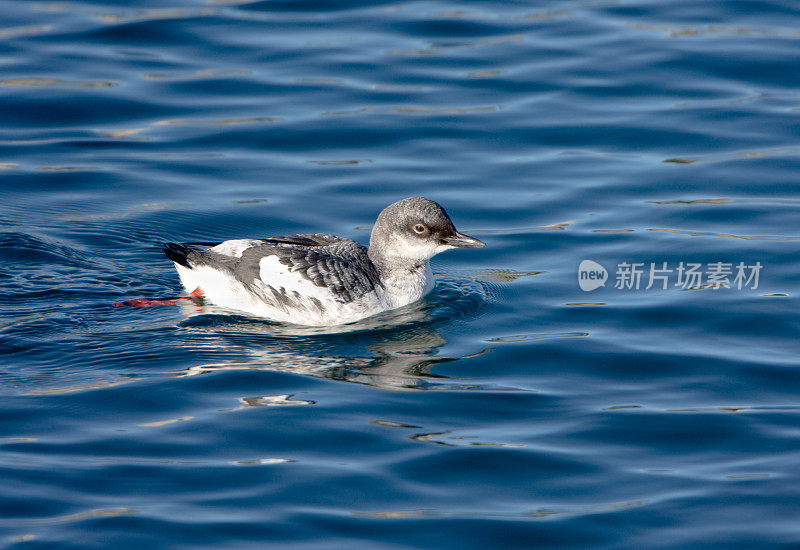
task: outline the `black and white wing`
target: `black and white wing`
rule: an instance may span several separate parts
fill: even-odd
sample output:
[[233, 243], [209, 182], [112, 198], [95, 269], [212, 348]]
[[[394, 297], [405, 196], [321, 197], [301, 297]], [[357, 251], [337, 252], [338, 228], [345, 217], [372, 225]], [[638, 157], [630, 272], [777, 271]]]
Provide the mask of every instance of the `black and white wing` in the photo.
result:
[[324, 234], [309, 234], [305, 235], [292, 235], [265, 240], [263, 244], [245, 250], [237, 267], [237, 276], [247, 283], [246, 279], [254, 277], [258, 265], [258, 276], [264, 284], [270, 284], [274, 264], [270, 259], [274, 258], [291, 273], [295, 274], [312, 283], [317, 287], [330, 291], [338, 302], [345, 303], [351, 302], [372, 291], [380, 284], [380, 279], [374, 266], [368, 257], [366, 248], [351, 240]]

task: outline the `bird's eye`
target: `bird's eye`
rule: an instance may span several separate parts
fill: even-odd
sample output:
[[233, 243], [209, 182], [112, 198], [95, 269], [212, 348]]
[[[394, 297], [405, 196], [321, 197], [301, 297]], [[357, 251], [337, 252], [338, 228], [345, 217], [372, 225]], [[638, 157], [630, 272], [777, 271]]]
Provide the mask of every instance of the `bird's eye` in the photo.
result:
[[419, 234], [424, 233], [427, 229], [426, 225], [420, 224], [415, 224], [413, 228], [415, 232]]

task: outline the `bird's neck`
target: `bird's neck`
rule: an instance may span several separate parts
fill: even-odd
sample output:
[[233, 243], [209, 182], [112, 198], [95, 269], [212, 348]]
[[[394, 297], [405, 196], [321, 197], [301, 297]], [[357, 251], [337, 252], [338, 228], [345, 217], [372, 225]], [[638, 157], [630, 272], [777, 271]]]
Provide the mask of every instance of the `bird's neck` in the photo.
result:
[[434, 279], [428, 260], [418, 261], [382, 257], [374, 255], [369, 256], [377, 270], [382, 284], [395, 305], [397, 307], [416, 301], [432, 289]]

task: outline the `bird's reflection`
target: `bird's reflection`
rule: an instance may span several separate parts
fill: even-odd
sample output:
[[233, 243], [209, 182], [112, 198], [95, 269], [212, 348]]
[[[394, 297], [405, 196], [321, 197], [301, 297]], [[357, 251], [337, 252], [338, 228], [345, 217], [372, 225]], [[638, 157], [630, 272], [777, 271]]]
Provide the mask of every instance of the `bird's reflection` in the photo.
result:
[[[184, 377], [222, 370], [265, 370], [294, 373], [361, 384], [387, 390], [421, 390], [438, 388], [448, 384], [448, 378], [431, 372], [434, 365], [484, 354], [489, 350], [462, 356], [436, 356], [436, 351], [447, 343], [436, 331], [437, 321], [429, 315], [434, 304], [422, 302], [356, 323], [340, 327], [300, 327], [229, 315], [211, 306], [199, 306], [189, 303], [180, 305], [187, 318], [180, 325], [193, 346], [246, 356], [235, 360], [203, 364], [191, 367], [183, 372]], [[297, 403], [289, 396], [246, 398], [240, 407]]]

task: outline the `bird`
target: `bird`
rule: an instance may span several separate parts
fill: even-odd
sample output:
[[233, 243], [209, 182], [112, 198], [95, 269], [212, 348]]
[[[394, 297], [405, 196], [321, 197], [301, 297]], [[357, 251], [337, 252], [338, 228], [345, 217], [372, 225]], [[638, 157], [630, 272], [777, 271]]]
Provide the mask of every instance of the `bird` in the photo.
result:
[[163, 251], [173, 261], [183, 287], [194, 296], [221, 307], [278, 322], [310, 326], [332, 326], [350, 323], [415, 302], [432, 290], [435, 281], [428, 261], [436, 254], [454, 248], [482, 248], [486, 243], [459, 232], [442, 206], [424, 197], [411, 197], [393, 203], [381, 211], [371, 231], [368, 248], [352, 240], [323, 233], [285, 235], [280, 237], [229, 240], [221, 242], [164, 243]]

